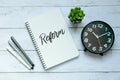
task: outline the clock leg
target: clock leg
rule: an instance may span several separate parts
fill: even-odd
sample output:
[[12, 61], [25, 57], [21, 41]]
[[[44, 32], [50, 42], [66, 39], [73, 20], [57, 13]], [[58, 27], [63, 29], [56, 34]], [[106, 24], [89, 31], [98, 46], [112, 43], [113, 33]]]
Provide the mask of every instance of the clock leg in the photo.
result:
[[84, 49], [85, 53], [87, 50], [85, 47]]
[[103, 56], [103, 53], [98, 54], [102, 56]]

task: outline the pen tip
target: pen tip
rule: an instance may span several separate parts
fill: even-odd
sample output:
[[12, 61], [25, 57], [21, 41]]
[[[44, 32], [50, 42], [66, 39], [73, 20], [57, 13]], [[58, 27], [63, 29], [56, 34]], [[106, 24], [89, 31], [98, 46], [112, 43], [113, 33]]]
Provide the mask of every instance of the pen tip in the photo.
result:
[[31, 69], [34, 69], [34, 65], [33, 63]]
[[34, 69], [34, 66], [32, 66], [31, 69]]

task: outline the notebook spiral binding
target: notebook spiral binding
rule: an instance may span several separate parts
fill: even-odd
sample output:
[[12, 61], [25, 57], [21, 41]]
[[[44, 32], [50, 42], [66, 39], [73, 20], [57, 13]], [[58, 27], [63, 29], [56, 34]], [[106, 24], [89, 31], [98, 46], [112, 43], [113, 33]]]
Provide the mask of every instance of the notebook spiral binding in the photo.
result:
[[32, 31], [31, 30], [28, 22], [25, 23], [25, 24], [29, 33], [29, 35], [30, 35], [35, 48], [37, 52], [42, 64], [45, 69], [47, 68], [43, 58], [37, 44], [33, 35]]

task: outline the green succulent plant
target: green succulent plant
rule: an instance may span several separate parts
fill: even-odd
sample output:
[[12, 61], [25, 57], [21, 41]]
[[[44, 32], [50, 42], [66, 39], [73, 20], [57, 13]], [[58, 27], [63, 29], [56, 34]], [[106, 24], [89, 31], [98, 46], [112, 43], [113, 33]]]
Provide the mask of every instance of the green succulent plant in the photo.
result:
[[74, 7], [76, 8], [72, 9], [71, 10], [68, 17], [72, 23], [77, 24], [77, 23], [81, 23], [81, 22], [83, 19], [85, 15], [83, 11], [83, 9], [82, 11], [80, 7]]

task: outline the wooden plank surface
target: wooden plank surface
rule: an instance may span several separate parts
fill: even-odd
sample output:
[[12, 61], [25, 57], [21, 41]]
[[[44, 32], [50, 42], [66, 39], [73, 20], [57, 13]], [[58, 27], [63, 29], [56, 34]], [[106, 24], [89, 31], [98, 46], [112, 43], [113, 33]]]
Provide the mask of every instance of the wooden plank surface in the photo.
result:
[[105, 54], [103, 55], [105, 56], [95, 55], [87, 52], [79, 51], [80, 55], [79, 57], [73, 60], [60, 65], [55, 67], [51, 69], [46, 71], [47, 70], [44, 70], [42, 66], [38, 56], [37, 55], [35, 51], [26, 51], [26, 52], [30, 57], [33, 61], [35, 65], [35, 69], [33, 70], [29, 70], [27, 69], [21, 64], [10, 54], [6, 51], [0, 51], [0, 63], [2, 64], [0, 70], [0, 72], [58, 72], [56, 73], [64, 72], [62, 73], [70, 72], [68, 73], [73, 72], [120, 72], [120, 67], [119, 63], [120, 65], [119, 59], [120, 61], [119, 55], [120, 57], [120, 50], [116, 51], [117, 50], [111, 50]]
[[[37, 79], [46, 80], [97, 80], [120, 80], [120, 41], [119, 43], [120, 37], [120, 1], [118, 0], [0, 0], [0, 65], [1, 63], [0, 70], [0, 80], [39, 80]], [[56, 7], [60, 8], [62, 12], [68, 26], [71, 34], [75, 43], [80, 54], [80, 56], [79, 57], [75, 59], [55, 67], [47, 71], [44, 70], [37, 54], [34, 47], [29, 35], [24, 24], [24, 22], [28, 19], [32, 17], [46, 12], [50, 10], [55, 7]], [[104, 56], [95, 55], [88, 52], [84, 52], [80, 37], [81, 36], [81, 32], [84, 26], [88, 23], [95, 20], [101, 20], [106, 22], [110, 24], [113, 29], [115, 33], [115, 42], [111, 50], [104, 54]], [[29, 70], [27, 69], [14, 58], [11, 54], [6, 51], [6, 47], [8, 47], [8, 39], [9, 41], [11, 35], [13, 35], [20, 43], [30, 58], [32, 59], [35, 64], [35, 69], [33, 70]], [[78, 25], [74, 25], [69, 21], [68, 16], [70, 9], [77, 6], [81, 7], [84, 11], [85, 13], [85, 17], [82, 22], [82, 23]]]
[[[57, 7], [60, 8], [62, 12], [68, 26], [69, 27], [83, 27], [90, 22], [96, 20], [101, 20], [106, 22], [110, 24], [112, 28], [113, 27], [120, 27], [120, 15], [119, 17], [120, 11], [120, 6], [96, 6], [98, 7], [94, 6], [96, 7], [80, 7], [84, 10], [85, 16], [85, 17], [82, 22], [81, 24], [77, 25], [75, 25], [71, 24], [71, 23], [68, 18], [69, 13], [71, 8], [74, 8], [72, 7]], [[30, 18], [37, 15], [45, 13], [50, 10], [54, 8], [55, 7], [48, 7], [50, 8], [46, 7], [0, 7], [0, 28], [25, 28], [25, 27], [24, 23]]]
[[53, 6], [61, 6], [59, 7], [68, 6], [113, 6], [120, 5], [120, 1], [118, 0], [56, 0], [58, 1], [54, 0], [11, 0], [13, 1], [9, 0], [1, 0], [0, 5], [1, 6], [42, 6], [40, 7], [44, 6], [48, 6], [46, 7]]
[[[42, 80], [40, 79], [45, 80], [120, 80], [120, 73], [31, 73], [33, 74], [29, 73], [10, 73], [4, 74], [6, 73], [1, 73], [0, 78], [2, 80]], [[8, 77], [5, 77], [6, 76]]]

